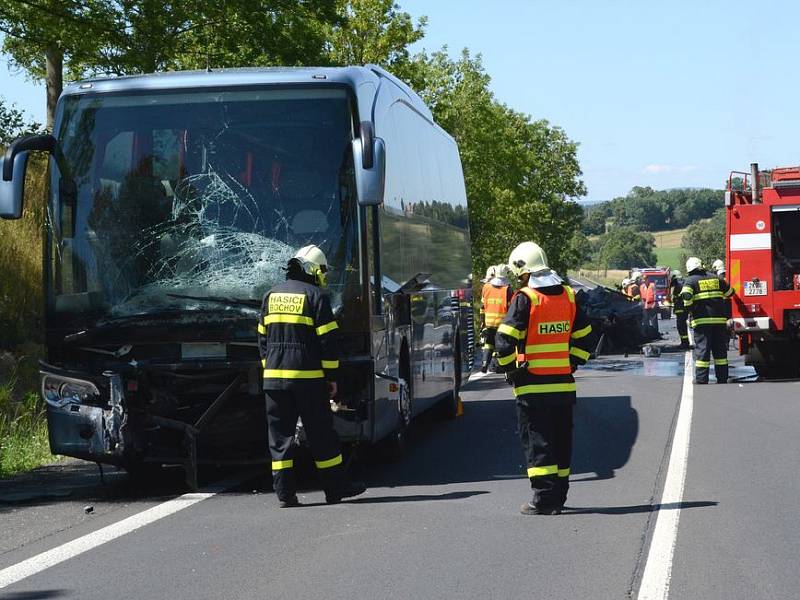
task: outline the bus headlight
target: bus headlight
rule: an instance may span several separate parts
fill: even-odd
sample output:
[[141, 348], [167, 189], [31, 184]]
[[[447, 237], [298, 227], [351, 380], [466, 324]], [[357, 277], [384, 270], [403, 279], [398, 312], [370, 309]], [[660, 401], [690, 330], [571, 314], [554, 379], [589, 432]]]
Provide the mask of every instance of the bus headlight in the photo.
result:
[[90, 399], [99, 397], [100, 393], [95, 384], [89, 381], [82, 380], [46, 373], [42, 373], [41, 395], [44, 400], [52, 406], [60, 408], [68, 404], [81, 404]]

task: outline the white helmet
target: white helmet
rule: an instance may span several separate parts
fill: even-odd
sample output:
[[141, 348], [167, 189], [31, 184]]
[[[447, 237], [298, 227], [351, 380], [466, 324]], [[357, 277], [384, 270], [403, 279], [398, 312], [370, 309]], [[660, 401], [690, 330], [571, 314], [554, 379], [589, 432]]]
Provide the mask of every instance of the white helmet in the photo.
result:
[[624, 287], [628, 286], [631, 282], [632, 281], [628, 278], [624, 278], [621, 283], [622, 286]]
[[495, 278], [505, 279], [509, 278], [511, 274], [509, 267], [504, 262], [495, 266]]
[[712, 264], [712, 268], [715, 272], [720, 273], [725, 272], [725, 266], [724, 262], [720, 259], [716, 259]]
[[642, 277], [642, 273], [638, 271], [633, 271], [631, 274], [630, 280], [633, 282], [637, 282], [636, 281], [641, 279]]
[[514, 249], [509, 256], [508, 267], [511, 272], [518, 277], [526, 274], [530, 274], [527, 285], [533, 288], [547, 287], [563, 283], [562, 279], [553, 271], [549, 267], [545, 252], [538, 244], [531, 242], [523, 242]]
[[496, 267], [495, 265], [491, 265], [487, 268], [485, 277], [484, 282], [488, 282], [493, 278], [495, 277], [496, 271]]
[[702, 268], [702, 262], [700, 258], [694, 257], [689, 257], [686, 262], [686, 267], [687, 273], [691, 273], [691, 272]]
[[291, 260], [297, 260], [306, 274], [314, 276], [318, 284], [323, 287], [327, 284], [325, 275], [328, 269], [328, 264], [327, 259], [323, 251], [318, 247], [314, 245], [307, 245], [298, 250]]
[[680, 278], [682, 275], [680, 271], [678, 270], [675, 270], [671, 271], [671, 277], [676, 278]]

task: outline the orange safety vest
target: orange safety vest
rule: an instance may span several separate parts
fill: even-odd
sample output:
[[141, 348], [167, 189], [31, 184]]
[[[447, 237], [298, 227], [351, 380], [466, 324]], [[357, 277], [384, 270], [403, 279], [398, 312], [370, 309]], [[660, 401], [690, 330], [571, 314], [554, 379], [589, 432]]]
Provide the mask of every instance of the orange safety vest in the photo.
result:
[[569, 286], [564, 286], [564, 293], [557, 295], [545, 295], [531, 288], [522, 288], [519, 293], [524, 293], [531, 301], [530, 313], [527, 330], [524, 353], [517, 356], [518, 362], [528, 361], [528, 372], [534, 375], [567, 375], [571, 373], [569, 343], [576, 312], [574, 292]]
[[482, 301], [485, 317], [485, 327], [497, 328], [502, 322], [508, 310], [508, 286], [497, 287], [489, 285], [483, 287], [482, 294]]
[[655, 308], [656, 303], [655, 292], [655, 284], [651, 282], [649, 285], [645, 285], [643, 290], [641, 293], [642, 299], [645, 304], [645, 308], [650, 309]]

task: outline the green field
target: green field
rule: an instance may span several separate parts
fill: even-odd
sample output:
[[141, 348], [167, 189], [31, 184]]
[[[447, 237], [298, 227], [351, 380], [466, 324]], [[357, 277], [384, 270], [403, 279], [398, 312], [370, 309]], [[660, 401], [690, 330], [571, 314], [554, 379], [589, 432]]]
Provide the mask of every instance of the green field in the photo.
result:
[[668, 266], [674, 269], [683, 270], [684, 268], [682, 257], [686, 254], [686, 250], [679, 248], [656, 248], [655, 251], [657, 258], [657, 266]]

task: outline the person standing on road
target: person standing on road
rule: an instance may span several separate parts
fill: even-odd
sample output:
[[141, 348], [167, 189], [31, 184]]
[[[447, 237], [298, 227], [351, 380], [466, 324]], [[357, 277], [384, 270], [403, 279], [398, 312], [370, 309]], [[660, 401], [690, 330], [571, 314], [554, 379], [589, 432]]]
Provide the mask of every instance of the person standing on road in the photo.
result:
[[267, 292], [263, 300], [258, 332], [259, 346], [263, 370], [263, 388], [265, 392], [270, 453], [272, 458], [273, 485], [281, 508], [299, 506], [294, 473], [294, 440], [298, 417], [302, 418], [311, 451], [325, 491], [326, 503], [339, 503], [342, 499], [362, 494], [366, 489], [363, 483], [347, 480], [339, 439], [333, 427], [330, 401], [337, 393], [336, 377], [339, 364], [338, 325], [331, 310], [330, 299], [320, 288], [324, 286], [328, 260], [319, 248], [313, 245], [301, 248], [288, 263], [286, 282], [276, 286]]
[[509, 258], [509, 268], [519, 279], [521, 288], [513, 297], [509, 310], [497, 332], [498, 371], [507, 372], [507, 379], [514, 387], [519, 433], [527, 463], [527, 472], [533, 491], [533, 499], [521, 507], [522, 515], [559, 515], [567, 499], [572, 449], [573, 408], [576, 401], [576, 385], [573, 374], [579, 364], [584, 364], [589, 358], [591, 323], [575, 301], [575, 294], [549, 266], [544, 251], [534, 242], [524, 242], [515, 248]]
[[652, 280], [649, 284], [646, 282], [640, 286], [643, 303], [643, 323], [645, 327], [652, 328], [658, 333], [658, 313], [656, 299], [656, 291], [655, 284]]
[[680, 349], [689, 349], [689, 342], [686, 311], [683, 300], [680, 294], [684, 284], [680, 271], [676, 270], [671, 273], [670, 287], [671, 287], [670, 293], [673, 305], [673, 311], [676, 317], [676, 325], [680, 340]]
[[727, 318], [725, 314], [725, 299], [733, 295], [733, 290], [725, 280], [705, 270], [700, 259], [696, 257], [691, 257], [686, 261], [687, 276], [680, 294], [690, 315], [690, 325], [693, 329], [695, 342], [695, 384], [708, 384], [712, 354], [717, 383], [727, 383], [728, 375], [728, 366], [727, 351], [729, 336], [727, 329]]
[[641, 292], [640, 287], [641, 281], [641, 274], [637, 272], [633, 272], [631, 275], [630, 283], [628, 287], [627, 294], [632, 302], [641, 302]]
[[513, 293], [508, 278], [508, 270], [505, 264], [493, 266], [493, 275], [489, 282], [483, 287], [481, 303], [481, 323], [483, 335], [483, 357], [481, 371], [486, 374], [490, 366], [495, 352], [495, 340], [497, 329], [505, 316]]

